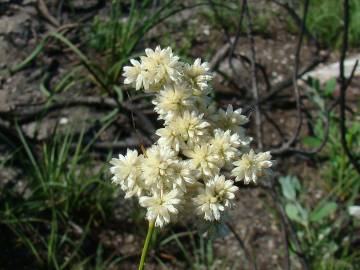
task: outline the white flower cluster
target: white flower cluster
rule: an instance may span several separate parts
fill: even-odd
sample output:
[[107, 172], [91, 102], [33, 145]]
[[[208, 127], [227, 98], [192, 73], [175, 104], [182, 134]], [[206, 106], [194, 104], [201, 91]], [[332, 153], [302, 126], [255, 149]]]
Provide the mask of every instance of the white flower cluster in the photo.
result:
[[[157, 142], [142, 154], [128, 148], [127, 153], [111, 160], [112, 181], [120, 186], [125, 193], [126, 198], [137, 196], [141, 206], [147, 208], [146, 218], [161, 227], [183, 214], [196, 213], [208, 221], [220, 221], [226, 210], [234, 205], [235, 194], [238, 188], [233, 181], [255, 182], [268, 171], [272, 164], [270, 152], [256, 154], [250, 147], [251, 138], [245, 136], [243, 125], [248, 122], [248, 118], [241, 114], [241, 109], [234, 110], [230, 104], [226, 110], [216, 108], [209, 96], [211, 89], [209, 85], [212, 77], [207, 63], [197, 59], [191, 65], [180, 61], [178, 56], [174, 55], [171, 48], [162, 49], [158, 46], [155, 50], [145, 49], [146, 56], [141, 56], [139, 60], [130, 60], [132, 65], [124, 68], [125, 84], [131, 84], [138, 90], [142, 89], [146, 92], [154, 93], [154, 109], [164, 123], [164, 127], [155, 131], [159, 138]], [[226, 179], [223, 173], [230, 170], [234, 180]]]

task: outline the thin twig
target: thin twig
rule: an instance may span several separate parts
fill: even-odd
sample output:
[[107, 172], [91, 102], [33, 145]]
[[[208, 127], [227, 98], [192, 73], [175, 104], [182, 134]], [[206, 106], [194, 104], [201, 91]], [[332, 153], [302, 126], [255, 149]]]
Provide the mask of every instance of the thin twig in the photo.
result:
[[297, 124], [296, 129], [293, 135], [281, 148], [286, 150], [286, 149], [291, 147], [295, 142], [298, 138], [301, 131], [302, 123], [302, 122], [301, 99], [297, 81], [298, 77], [299, 68], [300, 60], [300, 54], [304, 36], [306, 22], [307, 14], [308, 14], [309, 0], [305, 0], [304, 5], [304, 11], [303, 16], [302, 25], [299, 38], [296, 49], [295, 56], [294, 66], [293, 79], [292, 77], [295, 97], [296, 101], [297, 119]]
[[256, 109], [255, 114], [255, 121], [258, 147], [261, 151], [263, 148], [262, 127], [261, 114], [259, 100], [259, 96], [258, 85], [256, 75], [256, 54], [255, 43], [254, 39], [253, 32], [252, 20], [249, 8], [246, 0], [244, 0], [243, 3], [245, 11], [245, 15], [247, 19], [248, 26], [247, 29], [247, 33], [250, 44], [251, 54], [251, 70], [252, 88], [253, 96], [255, 100], [256, 103], [255, 108]]
[[320, 45], [318, 41], [312, 33], [307, 29], [306, 25], [303, 25], [302, 20], [297, 13], [289, 4], [290, 3], [283, 2], [276, 0], [270, 0], [279, 6], [285, 9], [293, 20], [299, 27], [300, 28], [304, 27], [304, 33], [309, 39], [316, 47], [319, 51]]
[[[285, 80], [274, 86], [271, 90], [271, 91], [264, 95], [259, 98], [259, 104], [262, 104], [272, 99], [282, 91], [286, 89], [292, 85], [293, 83], [293, 77], [292, 77]], [[307, 66], [300, 71], [297, 75], [297, 79], [300, 79], [303, 75], [317, 67], [320, 64], [324, 62], [328, 59], [329, 55], [330, 54], [327, 54], [321, 57], [317, 57]], [[254, 106], [257, 102], [253, 102], [253, 103], [248, 106]]]
[[[91, 145], [91, 149], [93, 150], [104, 151], [114, 150], [130, 148], [139, 147], [140, 144], [137, 138], [128, 138], [124, 139], [120, 140], [122, 141], [117, 141], [111, 142], [113, 141], [96, 142]], [[152, 142], [146, 139], [141, 142], [142, 146], [146, 147], [151, 146]], [[71, 148], [76, 149], [76, 147], [78, 147], [76, 143], [72, 144], [71, 143]]]
[[[348, 48], [348, 43], [349, 21], [349, 10], [350, 8], [348, 0], [344, 0], [343, 7], [344, 11], [344, 15], [343, 19], [344, 23], [343, 42], [341, 51], [340, 62], [340, 102], [339, 100], [340, 108], [340, 122], [339, 122], [341, 137], [341, 143], [344, 151], [348, 158], [350, 162], [358, 173], [360, 175], [360, 165], [357, 159], [353, 155], [350, 150], [346, 140], [347, 129], [346, 124], [346, 114], [345, 110], [346, 104], [346, 92], [351, 80], [353, 75], [351, 75], [348, 81], [345, 76], [345, 71], [344, 64]], [[358, 64], [357, 60], [352, 70], [352, 74], [354, 74]]]
[[[18, 110], [15, 108], [9, 111], [0, 112], [0, 117], [5, 120], [11, 121], [17, 119], [19, 124], [25, 124], [34, 121], [41, 116], [43, 117], [49, 113], [53, 111], [60, 110], [66, 108], [81, 106], [85, 106], [94, 108], [105, 109], [113, 109], [118, 108], [117, 104], [112, 98], [89, 96], [77, 96], [79, 97], [65, 98], [57, 98], [52, 101], [48, 103], [33, 106], [31, 105], [24, 107], [20, 110]], [[123, 111], [137, 111], [139, 108], [132, 104], [127, 102], [122, 102], [120, 109]]]
[[230, 42], [231, 43], [230, 52], [228, 56], [228, 59], [229, 65], [232, 70], [234, 75], [237, 74], [236, 69], [233, 64], [233, 60], [236, 47], [240, 37], [243, 19], [244, 19], [246, 6], [246, 0], [243, 0], [239, 19], [236, 32], [235, 38], [232, 39], [228, 38], [228, 42]]

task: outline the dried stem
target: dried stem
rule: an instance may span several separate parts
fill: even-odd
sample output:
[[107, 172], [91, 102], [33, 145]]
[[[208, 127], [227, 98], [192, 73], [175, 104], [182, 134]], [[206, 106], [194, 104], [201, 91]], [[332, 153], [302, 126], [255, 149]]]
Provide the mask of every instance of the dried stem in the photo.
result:
[[258, 145], [258, 147], [261, 151], [263, 148], [262, 127], [261, 122], [261, 116], [259, 100], [259, 96], [258, 85], [256, 75], [256, 56], [255, 43], [253, 33], [252, 19], [250, 13], [246, 0], [244, 0], [243, 3], [248, 25], [247, 29], [247, 33], [250, 44], [251, 52], [251, 58], [250, 56], [251, 64], [251, 68], [252, 90], [253, 96], [256, 102], [255, 107], [255, 118], [256, 130]]
[[350, 8], [348, 0], [344, 0], [344, 5], [343, 7], [344, 11], [344, 15], [343, 19], [344, 23], [343, 42], [341, 51], [340, 62], [340, 101], [339, 99], [340, 107], [340, 119], [339, 126], [340, 124], [341, 141], [342, 147], [350, 162], [360, 175], [360, 165], [357, 159], [353, 155], [350, 150], [346, 140], [347, 127], [346, 126], [346, 91], [349, 85], [358, 64], [358, 60], [354, 66], [351, 75], [347, 80], [345, 74], [345, 69], [344, 64], [348, 47], [349, 18], [349, 10]]

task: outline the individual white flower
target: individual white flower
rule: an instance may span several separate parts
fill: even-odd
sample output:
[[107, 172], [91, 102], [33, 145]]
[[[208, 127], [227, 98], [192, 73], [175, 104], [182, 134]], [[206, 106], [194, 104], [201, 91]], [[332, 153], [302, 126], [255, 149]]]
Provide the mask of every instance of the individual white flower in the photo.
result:
[[233, 105], [229, 104], [226, 111], [222, 110], [224, 109], [219, 109], [218, 113], [214, 115], [213, 119], [217, 126], [218, 127], [224, 130], [230, 130], [235, 133], [241, 133], [243, 129], [241, 126], [242, 125], [246, 124], [249, 120], [246, 116], [241, 114], [242, 110], [238, 109], [234, 111], [232, 106]]
[[201, 174], [203, 176], [208, 178], [216, 175], [220, 170], [221, 162], [220, 158], [211, 145], [207, 143], [203, 143], [192, 147], [183, 151], [183, 154], [190, 159], [191, 164], [192, 168], [198, 170]]
[[220, 220], [221, 216], [221, 212], [223, 212], [226, 207], [230, 207], [233, 205], [233, 201], [235, 197], [235, 193], [238, 189], [238, 187], [234, 186], [234, 182], [230, 180], [225, 180], [225, 177], [222, 175], [216, 175], [213, 179], [206, 183], [205, 189], [200, 189], [200, 194], [194, 198], [194, 203], [197, 207], [196, 210], [199, 215], [204, 215], [204, 219], [211, 221], [216, 220]]
[[165, 119], [165, 115], [169, 119], [174, 116], [182, 114], [185, 110], [190, 109], [193, 104], [193, 100], [191, 92], [184, 85], [178, 84], [176, 85], [168, 86], [163, 90], [161, 90], [153, 102], [155, 106], [154, 110], [159, 114], [159, 119]]
[[145, 71], [149, 73], [148, 79], [149, 81], [149, 85], [154, 84], [158, 84], [164, 85], [167, 83], [175, 82], [179, 81], [181, 77], [180, 68], [179, 57], [174, 55], [171, 48], [162, 49], [158, 45], [155, 50], [149, 49], [145, 49], [146, 56], [141, 56], [141, 63], [142, 67]]
[[131, 84], [135, 86], [136, 90], [138, 90], [146, 84], [146, 75], [147, 75], [143, 70], [141, 65], [139, 61], [132, 59], [130, 59], [130, 61], [133, 66], [125, 66], [123, 75], [125, 78], [124, 83], [127, 84]]
[[120, 185], [122, 189], [126, 192], [126, 198], [130, 197], [134, 195], [140, 196], [142, 192], [143, 186], [143, 180], [141, 177], [141, 167], [143, 156], [141, 155], [139, 156], [137, 150], [128, 150], [125, 156], [120, 154], [118, 159], [114, 158], [109, 162], [113, 165], [110, 170], [113, 175], [112, 179], [113, 183]]
[[220, 202], [227, 207], [228, 207], [232, 206], [232, 202], [235, 197], [235, 193], [238, 189], [238, 187], [234, 185], [234, 182], [230, 180], [226, 180], [224, 175], [217, 175], [213, 179], [206, 183], [206, 186], [210, 192], [216, 196], [219, 202]]
[[178, 153], [179, 152], [181, 147], [183, 147], [184, 143], [184, 139], [182, 135], [183, 133], [180, 127], [176, 125], [176, 122], [169, 122], [169, 124], [163, 128], [156, 130], [156, 134], [160, 137], [158, 140], [158, 144], [160, 145], [164, 145], [172, 149]]
[[181, 201], [181, 193], [176, 188], [167, 193], [159, 191], [154, 192], [153, 196], [146, 196], [140, 197], [139, 202], [142, 207], [146, 207], [147, 211], [146, 218], [150, 221], [155, 221], [155, 226], [162, 227], [170, 222], [172, 215], [178, 214], [178, 210], [177, 208]]
[[231, 163], [237, 156], [239, 152], [238, 148], [241, 144], [240, 136], [236, 133], [231, 134], [231, 130], [224, 131], [220, 129], [216, 129], [215, 131], [214, 129], [214, 136], [210, 141], [210, 143], [213, 147], [215, 151], [221, 158], [224, 162], [225, 163]]
[[210, 74], [209, 69], [208, 63], [206, 62], [201, 63], [201, 59], [197, 58], [192, 65], [186, 64], [184, 70], [184, 74], [189, 81], [191, 86], [195, 88], [194, 90], [198, 90], [203, 91], [208, 88], [208, 82], [214, 77]]
[[193, 143], [197, 143], [207, 136], [208, 136], [208, 127], [211, 125], [207, 121], [203, 120], [203, 114], [198, 115], [195, 111], [190, 112], [186, 110], [182, 115], [175, 117], [170, 120], [174, 126], [177, 126], [179, 130], [184, 141], [187, 141]]
[[172, 179], [174, 187], [179, 187], [182, 191], [186, 191], [186, 189], [187, 185], [191, 185], [195, 184], [198, 176], [198, 171], [191, 168], [191, 166], [190, 161], [186, 160], [187, 161], [180, 161], [174, 164], [174, 171]]
[[171, 179], [174, 171], [173, 164], [178, 162], [176, 158], [176, 153], [168, 147], [164, 145], [154, 145], [148, 149], [142, 163], [143, 178], [145, 179], [145, 183], [147, 187], [152, 188], [157, 188], [161, 189], [165, 186], [172, 186]]
[[248, 154], [244, 154], [240, 160], [234, 162], [233, 165], [236, 166], [232, 171], [232, 176], [236, 177], [236, 181], [244, 180], [245, 185], [251, 182], [256, 183], [257, 179], [265, 174], [265, 173], [272, 165], [271, 156], [270, 152], [263, 152], [256, 154], [252, 148]]

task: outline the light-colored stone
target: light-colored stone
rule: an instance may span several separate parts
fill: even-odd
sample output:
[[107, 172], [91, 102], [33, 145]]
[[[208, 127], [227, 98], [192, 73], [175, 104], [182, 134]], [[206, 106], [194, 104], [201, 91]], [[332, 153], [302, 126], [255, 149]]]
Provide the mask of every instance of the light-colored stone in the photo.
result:
[[[324, 83], [333, 78], [335, 78], [339, 77], [340, 63], [336, 62], [331, 64], [320, 66], [314, 70], [305, 74], [304, 73], [303, 79], [307, 79], [310, 77], [317, 79], [321, 82], [319, 83]], [[360, 55], [356, 55], [345, 60], [344, 64], [345, 70], [345, 76], [348, 77], [350, 76], [353, 68], [357, 60], [360, 60]], [[355, 72], [354, 76], [359, 76], [360, 74], [360, 64], [359, 64]]]

